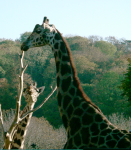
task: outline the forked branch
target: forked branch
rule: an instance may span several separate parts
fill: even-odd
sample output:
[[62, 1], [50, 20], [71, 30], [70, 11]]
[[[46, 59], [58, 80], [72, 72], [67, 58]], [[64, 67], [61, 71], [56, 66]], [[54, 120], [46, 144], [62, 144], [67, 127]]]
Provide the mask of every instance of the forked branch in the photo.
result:
[[51, 86], [52, 92], [47, 96], [49, 97], [45, 98], [45, 100], [38, 106], [34, 109], [29, 111], [21, 117], [21, 120], [23, 120], [28, 114], [36, 111], [42, 107], [48, 100], [53, 94], [56, 90], [57, 88], [57, 87], [56, 85], [54, 89], [53, 90]]
[[1, 103], [0, 106], [0, 123], [2, 128], [2, 132], [4, 140], [5, 140], [5, 131], [3, 123], [3, 117], [1, 107]]
[[[16, 106], [15, 117], [9, 129], [9, 130], [4, 137], [4, 149], [10, 149], [10, 145], [12, 141], [13, 136], [15, 132], [15, 129], [20, 120], [20, 114], [21, 100], [23, 89], [23, 76], [25, 71], [27, 67], [27, 64], [24, 68], [23, 65], [24, 52], [23, 50], [20, 56], [19, 54], [20, 62], [20, 69], [19, 82], [18, 95], [16, 99]], [[3, 129], [4, 134], [5, 134], [4, 127], [2, 127]], [[1, 116], [1, 122], [3, 121]], [[2, 117], [2, 113], [1, 111], [1, 115]]]
[[57, 87], [57, 86], [53, 89], [51, 86], [52, 91], [48, 96], [39, 106], [34, 109], [29, 111], [25, 114], [22, 116], [20, 116], [21, 99], [22, 98], [23, 88], [23, 76], [25, 71], [27, 67], [27, 64], [24, 68], [23, 65], [24, 52], [23, 50], [20, 56], [19, 54], [20, 62], [20, 69], [19, 82], [18, 95], [16, 99], [16, 104], [15, 117], [12, 124], [11, 125], [8, 131], [9, 132], [5, 132], [3, 122], [2, 112], [1, 109], [1, 104], [0, 107], [0, 123], [2, 127], [3, 136], [4, 140], [4, 149], [10, 149], [11, 144], [13, 141], [14, 135], [17, 129], [17, 126], [20, 122], [21, 121], [28, 115], [31, 113], [32, 113], [41, 108], [48, 100], [53, 94], [56, 91]]

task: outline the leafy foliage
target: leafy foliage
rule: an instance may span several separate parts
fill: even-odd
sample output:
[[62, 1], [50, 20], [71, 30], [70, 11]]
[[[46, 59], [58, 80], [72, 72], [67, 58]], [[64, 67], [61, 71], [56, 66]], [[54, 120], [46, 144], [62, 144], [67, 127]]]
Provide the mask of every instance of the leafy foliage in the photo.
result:
[[[64, 146], [67, 140], [67, 137], [65, 129], [63, 126], [61, 126], [57, 129], [52, 126], [44, 117], [36, 118], [37, 117], [32, 117], [31, 120], [29, 127], [27, 131], [27, 134], [25, 140], [24, 149], [62, 149]], [[4, 118], [4, 126], [6, 131], [8, 130], [15, 116], [14, 111], [15, 110], [8, 110], [10, 111], [5, 111], [3, 112]], [[2, 148], [4, 143], [2, 135], [2, 130], [0, 126], [0, 148]]]
[[[120, 81], [123, 80], [123, 71], [125, 71], [127, 67], [127, 62], [126, 57], [129, 57], [130, 53], [125, 52], [123, 46], [119, 42], [114, 39], [114, 45], [111, 44], [110, 41], [112, 42], [112, 38], [109, 38], [109, 42], [103, 41], [101, 37], [91, 36], [90, 38], [86, 38], [78, 36], [73, 37], [66, 37], [67, 42], [71, 48], [72, 53], [76, 67], [83, 89], [93, 102], [99, 106], [105, 114], [109, 114], [113, 112], [119, 112], [123, 111], [129, 114], [131, 113], [129, 108], [126, 107], [128, 103], [121, 95], [123, 90], [116, 88], [120, 85]], [[2, 109], [15, 108], [15, 98], [17, 94], [18, 82], [19, 64], [18, 53], [20, 52], [20, 48], [21, 44], [30, 34], [30, 32], [24, 32], [18, 40], [14, 41], [5, 39], [0, 41], [0, 92], [0, 102], [2, 105]], [[52, 84], [53, 88], [56, 84], [56, 70], [54, 58], [51, 48], [48, 46], [42, 47], [33, 48], [29, 51], [25, 53], [24, 61], [28, 66], [24, 76], [24, 81], [30, 83], [36, 81], [39, 86], [46, 86], [44, 93], [39, 97], [36, 106], [41, 103], [44, 98], [49, 94], [51, 90], [50, 87]], [[62, 121], [59, 112], [57, 101], [56, 92], [45, 105], [41, 109], [37, 111], [34, 115], [38, 117], [44, 116], [53, 126], [58, 127], [62, 124]], [[24, 107], [25, 102], [22, 102], [22, 107]]]
[[26, 32], [22, 34], [21, 33], [20, 39], [19, 39], [21, 43], [25, 41], [31, 33], [32, 32]]
[[96, 41], [95, 44], [96, 47], [100, 48], [100, 49], [104, 54], [109, 55], [113, 55], [117, 50], [117, 48], [115, 46], [108, 42], [104, 41]]
[[[102, 79], [96, 84], [95, 95], [94, 99], [95, 103], [99, 105], [99, 106], [102, 110], [106, 111], [107, 109], [113, 112], [116, 112], [115, 108], [117, 108], [118, 110], [118, 105], [122, 98], [121, 95], [122, 92], [119, 88], [118, 90], [118, 85], [120, 85], [121, 81], [123, 78], [123, 76], [118, 74], [118, 73], [110, 71], [105, 73], [104, 72]], [[122, 106], [122, 102], [121, 105], [119, 109], [119, 111], [123, 111], [122, 108], [123, 108]], [[114, 109], [111, 108], [113, 107]], [[103, 104], [104, 102], [104, 106]], [[108, 115], [108, 112], [107, 113]]]
[[131, 61], [129, 58], [128, 61], [129, 63], [127, 71], [124, 75], [124, 81], [123, 79], [121, 83], [123, 84], [119, 87], [122, 89], [123, 89], [123, 93], [122, 94], [123, 96], [127, 96], [128, 97], [128, 101], [130, 101], [131, 103]]

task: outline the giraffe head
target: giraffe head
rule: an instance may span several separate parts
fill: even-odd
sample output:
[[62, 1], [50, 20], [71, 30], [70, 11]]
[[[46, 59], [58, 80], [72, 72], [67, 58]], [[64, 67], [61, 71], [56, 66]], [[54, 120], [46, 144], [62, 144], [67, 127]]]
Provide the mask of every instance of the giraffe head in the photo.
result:
[[30, 84], [30, 86], [28, 83], [27, 88], [26, 87], [23, 91], [23, 96], [25, 97], [25, 101], [28, 103], [32, 102], [30, 103], [32, 103], [37, 101], [37, 97], [44, 91], [45, 87], [45, 86], [38, 88], [36, 86], [36, 82], [34, 85]]
[[42, 25], [36, 24], [34, 29], [30, 36], [28, 37], [26, 41], [23, 42], [21, 46], [21, 50], [27, 51], [30, 48], [34, 47], [38, 47], [48, 45], [52, 45], [54, 36], [55, 36], [56, 31], [57, 33], [55, 26], [50, 24], [49, 26], [49, 19], [46, 18], [48, 17], [44, 17], [43, 23]]

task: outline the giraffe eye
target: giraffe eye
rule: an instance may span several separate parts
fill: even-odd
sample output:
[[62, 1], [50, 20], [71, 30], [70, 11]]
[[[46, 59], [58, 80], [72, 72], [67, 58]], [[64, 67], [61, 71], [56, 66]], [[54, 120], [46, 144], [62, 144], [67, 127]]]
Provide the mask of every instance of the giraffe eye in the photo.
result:
[[49, 33], [50, 31], [50, 29], [46, 28], [45, 27], [45, 32]]
[[41, 31], [41, 29], [37, 29], [36, 32], [36, 33], [40, 33]]
[[23, 92], [27, 91], [26, 90], [26, 88], [24, 88]]

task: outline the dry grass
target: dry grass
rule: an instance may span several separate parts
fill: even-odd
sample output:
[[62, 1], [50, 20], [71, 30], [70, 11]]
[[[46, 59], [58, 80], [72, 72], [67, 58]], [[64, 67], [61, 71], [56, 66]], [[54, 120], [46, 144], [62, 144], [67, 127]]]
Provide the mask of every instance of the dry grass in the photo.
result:
[[[13, 120], [15, 116], [14, 110], [10, 109], [12, 110], [4, 111], [3, 112], [3, 118], [5, 131], [8, 131], [9, 127], [10, 127]], [[4, 144], [2, 133], [1, 126], [0, 127], [0, 140], [1, 138], [0, 143], [0, 148], [2, 148]]]
[[114, 113], [108, 116], [107, 117], [111, 123], [112, 123], [122, 129], [129, 130], [127, 131], [131, 130], [131, 118], [129, 117], [125, 117], [123, 113]]
[[35, 148], [42, 149], [62, 149], [64, 146], [66, 142], [66, 132], [63, 126], [62, 126], [58, 129], [54, 129], [53, 126], [51, 126], [47, 120], [43, 118], [44, 117], [37, 119], [39, 118], [33, 117], [32, 118], [31, 123], [28, 130], [25, 142], [25, 149], [29, 149], [34, 147], [30, 145], [34, 145]]
[[[49, 123], [46, 119], [42, 117], [40, 118], [32, 117], [31, 122], [28, 129], [26, 138], [25, 142], [25, 146], [24, 149], [62, 149], [64, 146], [66, 142], [67, 138], [66, 132], [63, 126], [62, 126], [58, 129], [53, 128], [53, 126], [49, 124]], [[121, 114], [118, 113], [113, 113], [113, 114], [108, 116], [107, 118], [114, 124], [118, 126], [119, 128], [129, 130], [131, 129], [131, 117], [125, 118], [122, 112]], [[14, 112], [15, 111], [12, 110], [4, 112], [4, 126], [7, 131], [12, 122], [14, 117]], [[2, 148], [3, 144], [3, 140], [2, 135], [3, 134], [0, 134], [0, 148]], [[0, 133], [1, 133], [1, 128], [0, 126]]]
[[[65, 128], [62, 126], [57, 129], [53, 128], [53, 126], [49, 124], [49, 123], [46, 119], [42, 117], [40, 118], [32, 117], [27, 133], [25, 141], [25, 145], [24, 149], [33, 149], [31, 148], [38, 149], [62, 149], [64, 146], [66, 142], [67, 138]], [[3, 116], [4, 122], [4, 127], [7, 132], [13, 120], [15, 115], [13, 110], [11, 110], [9, 111], [3, 112], [4, 118]], [[4, 143], [1, 131], [1, 126], [0, 128], [0, 148], [2, 148]]]

